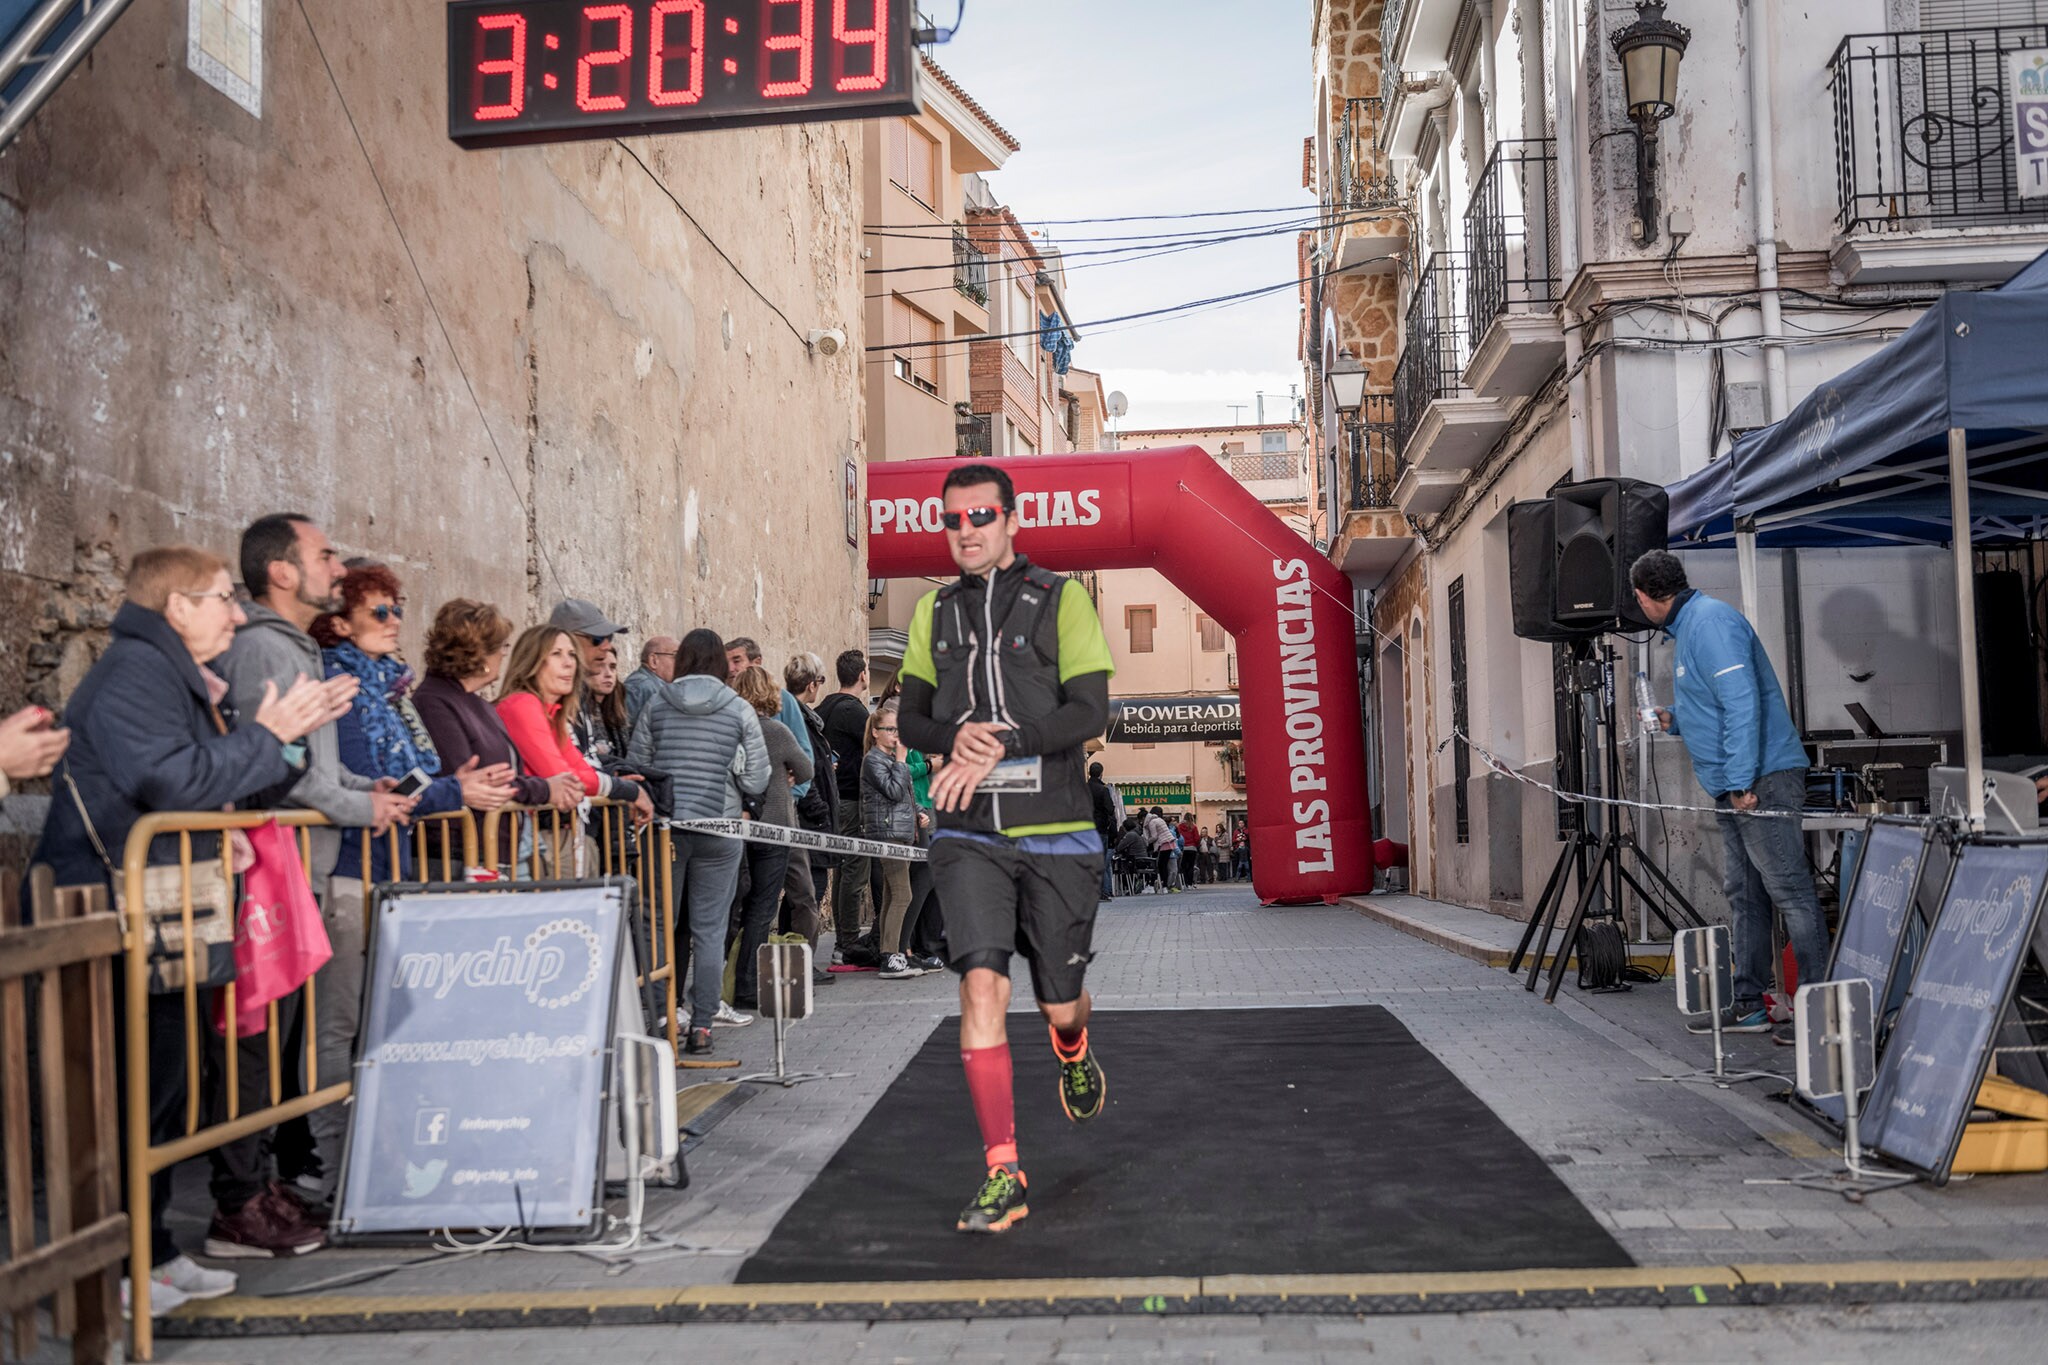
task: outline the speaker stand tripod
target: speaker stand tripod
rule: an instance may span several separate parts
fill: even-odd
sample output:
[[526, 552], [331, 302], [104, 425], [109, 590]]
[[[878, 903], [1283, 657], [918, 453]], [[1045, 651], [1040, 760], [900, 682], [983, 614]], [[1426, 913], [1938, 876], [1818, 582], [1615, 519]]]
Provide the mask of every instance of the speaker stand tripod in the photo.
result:
[[[1704, 924], [1702, 917], [1676, 885], [1612, 814], [1597, 835], [1588, 830], [1583, 806], [1578, 821], [1569, 834], [1507, 967], [1510, 974], [1519, 971], [1525, 957], [1530, 958], [1524, 989], [1534, 992], [1559, 917], [1575, 877], [1579, 888], [1551, 965], [1544, 1001], [1553, 1003], [1562, 983], [1564, 969], [1597, 893], [1607, 891], [1609, 912], [1619, 919], [1624, 889], [1632, 890], [1668, 932]], [[1586, 702], [1597, 701], [1601, 713], [1594, 722], [1604, 763], [1605, 793], [1616, 794], [1621, 788], [1613, 648], [1605, 642], [1573, 641], [1564, 684], [1570, 702], [1569, 751], [1585, 754], [1587, 741]], [[1663, 894], [1652, 894], [1639, 871]]]

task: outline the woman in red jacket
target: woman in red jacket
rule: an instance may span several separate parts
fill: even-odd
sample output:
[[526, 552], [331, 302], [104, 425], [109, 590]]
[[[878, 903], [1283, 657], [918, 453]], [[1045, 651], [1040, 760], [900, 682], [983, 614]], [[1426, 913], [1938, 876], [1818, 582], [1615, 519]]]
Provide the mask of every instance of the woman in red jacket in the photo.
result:
[[544, 778], [567, 772], [577, 779], [587, 797], [631, 800], [636, 821], [652, 819], [651, 799], [632, 781], [596, 770], [575, 746], [568, 721], [581, 705], [582, 665], [572, 636], [559, 628], [543, 625], [530, 628], [514, 642], [496, 707], [527, 773]]

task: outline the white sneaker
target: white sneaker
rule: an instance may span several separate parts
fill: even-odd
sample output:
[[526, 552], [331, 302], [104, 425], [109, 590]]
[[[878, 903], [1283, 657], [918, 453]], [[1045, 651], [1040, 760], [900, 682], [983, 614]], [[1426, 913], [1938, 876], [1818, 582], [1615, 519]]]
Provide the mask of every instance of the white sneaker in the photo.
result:
[[712, 1019], [713, 1026], [745, 1027], [753, 1022], [756, 1017], [739, 1012], [727, 1002], [721, 1000]]
[[233, 1272], [208, 1268], [182, 1254], [155, 1268], [152, 1274], [153, 1293], [159, 1292], [162, 1286], [167, 1285], [188, 1299], [210, 1299], [234, 1293], [239, 1279]]
[[689, 1006], [678, 1006], [676, 1013], [676, 1022], [679, 1035], [684, 1035], [689, 1032], [692, 1015]]
[[[152, 1272], [150, 1288], [150, 1310], [152, 1318], [161, 1317], [175, 1310], [187, 1302], [190, 1296], [177, 1288], [168, 1280], [164, 1267]], [[132, 1295], [130, 1279], [124, 1276], [121, 1282], [121, 1304], [124, 1318], [132, 1316]]]
[[925, 973], [922, 967], [912, 965], [903, 953], [890, 954], [878, 975], [881, 980], [902, 979], [920, 976]]

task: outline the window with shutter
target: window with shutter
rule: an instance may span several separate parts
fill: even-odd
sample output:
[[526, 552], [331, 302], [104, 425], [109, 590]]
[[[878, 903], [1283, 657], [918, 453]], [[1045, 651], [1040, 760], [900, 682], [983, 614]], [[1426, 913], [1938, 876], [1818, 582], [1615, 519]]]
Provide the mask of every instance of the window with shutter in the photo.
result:
[[900, 298], [892, 296], [888, 302], [885, 343], [892, 348], [892, 368], [896, 376], [935, 396], [939, 393], [938, 377], [942, 360], [940, 347], [936, 345], [941, 336], [939, 323]]
[[1129, 635], [1129, 649], [1131, 653], [1148, 653], [1154, 651], [1154, 627], [1157, 609], [1153, 606], [1133, 606], [1126, 608], [1126, 622]]
[[909, 149], [910, 129], [907, 121], [898, 118], [887, 125], [888, 174], [891, 182], [899, 187], [907, 188], [911, 182], [909, 178]]
[[1197, 615], [1201, 651], [1206, 652], [1222, 652], [1226, 647], [1226, 634], [1220, 624], [1205, 615]]
[[905, 124], [906, 155], [904, 188], [928, 208], [936, 208], [938, 151], [936, 142], [921, 129], [913, 125]]

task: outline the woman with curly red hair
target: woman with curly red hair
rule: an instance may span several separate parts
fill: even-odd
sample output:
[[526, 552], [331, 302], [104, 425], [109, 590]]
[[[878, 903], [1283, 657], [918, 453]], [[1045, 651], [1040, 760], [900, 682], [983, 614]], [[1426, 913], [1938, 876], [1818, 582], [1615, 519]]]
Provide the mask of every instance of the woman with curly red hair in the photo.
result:
[[[495, 810], [515, 798], [514, 771], [505, 761], [484, 762], [474, 753], [452, 767], [445, 763], [409, 696], [415, 676], [397, 653], [403, 612], [402, 585], [394, 572], [380, 563], [353, 566], [339, 583], [340, 610], [317, 617], [309, 631], [320, 646], [328, 678], [348, 674], [360, 683], [349, 710], [337, 723], [338, 756], [348, 770], [377, 782], [399, 782], [417, 770], [428, 779], [412, 812], [415, 818], [460, 809]], [[316, 976], [319, 1007], [315, 1048], [322, 1076], [347, 1076], [352, 1060], [362, 991], [366, 937], [366, 891], [368, 884], [415, 878], [412, 840], [374, 836], [366, 830], [344, 830], [323, 914], [334, 955]], [[317, 1183], [307, 1189], [316, 1200], [330, 1195], [339, 1173], [346, 1114], [341, 1106], [327, 1106], [308, 1117], [318, 1159]]]

